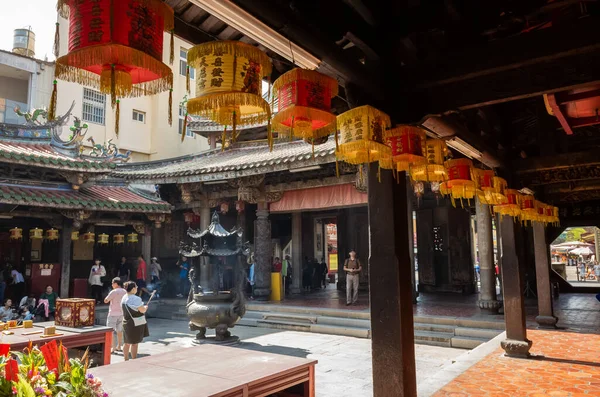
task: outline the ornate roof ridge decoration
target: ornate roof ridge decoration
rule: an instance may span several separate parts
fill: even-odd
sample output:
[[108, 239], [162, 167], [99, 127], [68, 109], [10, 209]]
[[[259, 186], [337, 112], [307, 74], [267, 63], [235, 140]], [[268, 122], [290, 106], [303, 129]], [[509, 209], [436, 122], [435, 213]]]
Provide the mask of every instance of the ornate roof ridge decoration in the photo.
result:
[[[92, 148], [87, 155], [83, 155], [80, 157], [93, 160], [102, 160], [110, 162], [118, 162], [125, 163], [130, 160], [131, 151], [127, 150], [125, 154], [121, 154], [117, 145], [112, 142], [112, 138], [103, 144], [97, 144], [93, 138], [94, 137], [90, 137], [86, 140], [92, 144]], [[84, 125], [87, 130], [87, 125]]]
[[152, 190], [151, 192], [148, 185], [130, 184], [126, 186], [131, 192], [135, 194], [143, 197], [149, 200], [156, 201], [158, 202], [162, 200], [159, 193], [157, 185], [152, 185]]
[[227, 231], [220, 223], [218, 212], [214, 210], [211, 220], [210, 224], [206, 230], [202, 231], [190, 228], [188, 229], [187, 233], [191, 238], [196, 239], [209, 235], [221, 238], [235, 236], [241, 237], [243, 233], [242, 229], [234, 227], [231, 231]]
[[[0, 123], [0, 138], [10, 138], [31, 141], [45, 141], [52, 140], [56, 134], [57, 128], [62, 127], [68, 120], [76, 102], [73, 102], [70, 108], [64, 115], [56, 117], [54, 120], [50, 121], [47, 118], [47, 110], [44, 108], [39, 108], [28, 112], [24, 112], [17, 106], [13, 111], [18, 115], [25, 118], [25, 124]], [[44, 122], [41, 121], [43, 118]]]

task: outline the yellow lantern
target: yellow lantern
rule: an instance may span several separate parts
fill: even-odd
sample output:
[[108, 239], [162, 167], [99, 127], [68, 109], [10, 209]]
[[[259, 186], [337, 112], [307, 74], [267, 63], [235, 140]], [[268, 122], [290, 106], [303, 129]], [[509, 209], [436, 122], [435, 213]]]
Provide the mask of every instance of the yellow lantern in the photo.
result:
[[505, 192], [507, 183], [503, 178], [495, 177], [493, 170], [486, 170], [476, 169], [475, 171], [477, 191], [477, 195], [482, 204], [492, 205], [503, 204], [507, 202], [504, 192]]
[[29, 233], [30, 239], [34, 240], [37, 239], [42, 239], [43, 237], [43, 230], [36, 227], [35, 229], [31, 229]]
[[331, 98], [338, 95], [338, 82], [334, 79], [315, 71], [296, 68], [280, 76], [273, 85], [272, 107], [275, 111], [275, 105], [277, 101], [277, 111], [272, 120], [273, 126], [280, 134], [289, 135], [290, 139], [298, 137], [314, 144], [320, 139], [325, 138], [336, 131], [336, 116], [330, 112], [331, 108]]
[[[249, 125], [270, 122], [271, 114], [269, 103], [262, 98], [262, 81], [264, 77], [270, 75], [272, 66], [270, 58], [263, 52], [254, 46], [237, 41], [215, 41], [197, 45], [188, 51], [188, 64], [197, 69], [196, 84], [196, 97], [191, 99], [187, 103], [187, 111], [192, 114], [199, 115], [210, 119], [222, 125], [231, 127], [233, 132], [232, 140], [236, 140], [236, 126], [241, 125]], [[224, 148], [226, 133], [224, 129], [222, 144]]]
[[109, 235], [104, 233], [98, 235], [98, 241], [97, 241], [99, 245], [105, 245], [109, 243]]
[[342, 114], [337, 116], [337, 129], [341, 135], [338, 139], [338, 132], [336, 132], [336, 159], [355, 165], [373, 162], [391, 158], [391, 148], [385, 145], [383, 139], [385, 130], [390, 127], [391, 122], [388, 115], [370, 106], [366, 105], [352, 109]]
[[535, 207], [535, 200], [533, 195], [526, 194], [522, 194], [521, 199], [521, 212], [519, 216], [520, 220], [524, 223], [536, 221], [538, 217], [537, 211]]
[[113, 236], [113, 243], [116, 244], [124, 244], [125, 238], [126, 237], [122, 234], [117, 234]]
[[95, 233], [88, 232], [83, 235], [84, 242], [93, 244], [95, 241]]
[[444, 163], [445, 158], [448, 154], [448, 149], [446, 144], [443, 140], [437, 139], [430, 139], [426, 141], [426, 152], [427, 164], [412, 165], [410, 171], [411, 177], [414, 181], [433, 182], [442, 182], [447, 180], [447, 172]]
[[136, 233], [131, 233], [127, 235], [127, 242], [130, 243], [137, 243], [138, 241], [138, 234]]
[[58, 240], [59, 236], [58, 230], [56, 230], [52, 228], [46, 231], [46, 239], [51, 241], [56, 240]]
[[73, 231], [71, 234], [71, 240], [74, 241], [78, 241], [79, 239], [79, 231]]
[[394, 169], [399, 172], [408, 171], [412, 165], [427, 164], [426, 151], [426, 132], [420, 128], [411, 126], [400, 126], [391, 129], [384, 132], [384, 143], [391, 148], [391, 157], [385, 158], [380, 160], [380, 167], [386, 169]]
[[551, 217], [548, 217], [547, 214], [546, 209], [551, 207], [540, 201], [536, 200], [535, 199], [534, 206], [535, 204], [536, 214], [536, 221], [546, 224], [550, 223], [551, 221]]
[[470, 200], [474, 198], [476, 190], [473, 174], [473, 165], [471, 159], [460, 158], [462, 159], [447, 160], [445, 164], [448, 174], [448, 180], [444, 182], [440, 185], [440, 192], [444, 195], [449, 195], [453, 200], [456, 199], [465, 199]]
[[558, 207], [552, 207], [553, 211], [552, 221], [555, 227], [556, 226], [560, 226], [559, 209]]
[[521, 195], [518, 190], [512, 189], [505, 189], [505, 195], [507, 200], [505, 204], [498, 205], [494, 205], [494, 212], [503, 215], [507, 215], [515, 218], [519, 216], [521, 212]]
[[10, 229], [10, 240], [21, 240], [22, 238], [22, 228], [14, 227], [16, 228]]

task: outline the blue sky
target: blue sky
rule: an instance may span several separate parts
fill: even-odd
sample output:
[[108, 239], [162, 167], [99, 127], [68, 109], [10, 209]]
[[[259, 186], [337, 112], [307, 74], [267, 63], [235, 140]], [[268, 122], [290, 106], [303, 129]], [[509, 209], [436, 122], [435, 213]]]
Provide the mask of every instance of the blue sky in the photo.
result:
[[[46, 55], [50, 61], [54, 59], [52, 52], [54, 39], [55, 25], [57, 17], [55, 0], [21, 0], [9, 2], [10, 4], [2, 4], [0, 14], [0, 49], [9, 51], [12, 50], [13, 38], [13, 30], [30, 26], [36, 35], [36, 58], [43, 59]], [[8, 3], [8, 0], [1, 0], [0, 3]]]

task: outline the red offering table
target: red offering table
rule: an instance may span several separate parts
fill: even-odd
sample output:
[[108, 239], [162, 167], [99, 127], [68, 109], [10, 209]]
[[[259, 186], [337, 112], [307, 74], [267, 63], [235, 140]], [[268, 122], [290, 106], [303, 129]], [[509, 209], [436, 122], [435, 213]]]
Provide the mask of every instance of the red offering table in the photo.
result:
[[162, 397], [167, 396], [188, 397], [262, 397], [277, 393], [281, 396], [290, 397], [315, 397], [315, 365], [318, 361], [237, 348], [208, 345], [204, 345], [106, 366], [89, 370], [102, 380], [104, 390], [112, 397], [123, 397], [137, 395]]

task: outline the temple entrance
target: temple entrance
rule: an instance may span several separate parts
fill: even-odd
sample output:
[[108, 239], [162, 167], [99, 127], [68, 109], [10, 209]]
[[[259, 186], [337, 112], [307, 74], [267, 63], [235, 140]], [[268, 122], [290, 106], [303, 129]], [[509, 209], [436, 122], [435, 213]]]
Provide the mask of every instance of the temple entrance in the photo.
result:
[[552, 268], [555, 273], [574, 287], [590, 287], [597, 288], [600, 284], [600, 266], [599, 262], [600, 236], [600, 230], [596, 227], [568, 227], [551, 243], [551, 258]]

